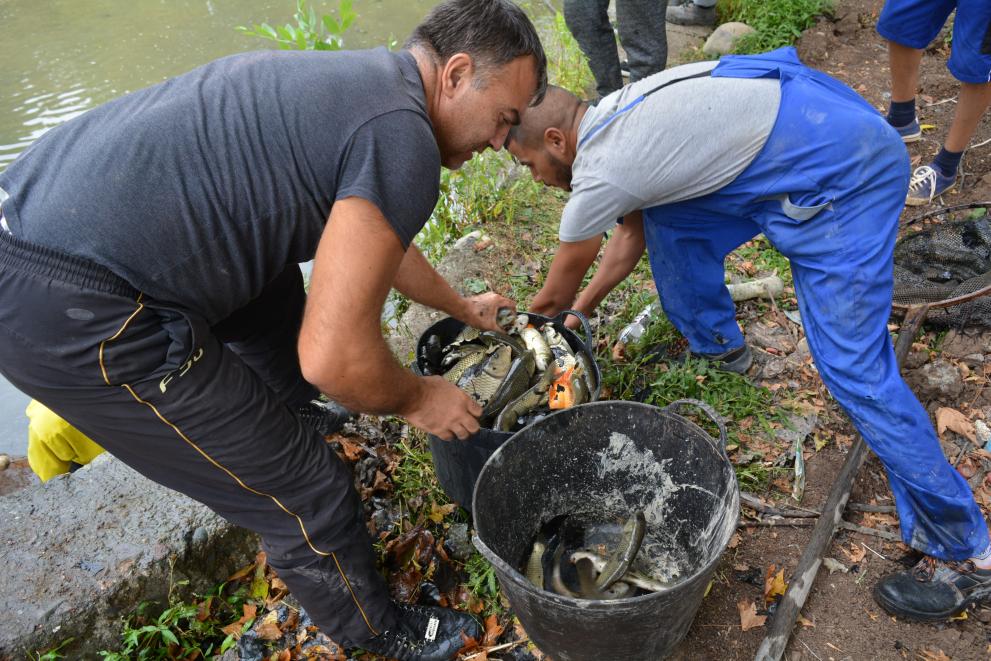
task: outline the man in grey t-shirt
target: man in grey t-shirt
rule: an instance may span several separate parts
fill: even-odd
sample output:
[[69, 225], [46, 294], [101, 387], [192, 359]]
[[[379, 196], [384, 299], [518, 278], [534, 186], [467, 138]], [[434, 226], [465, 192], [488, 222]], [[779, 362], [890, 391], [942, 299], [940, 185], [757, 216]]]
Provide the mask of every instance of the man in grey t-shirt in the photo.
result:
[[[451, 288], [411, 243], [437, 202], [441, 164], [454, 169], [489, 146], [497, 150], [546, 83], [546, 61], [535, 29], [523, 11], [509, 0], [447, 0], [433, 9], [401, 52], [261, 52], [232, 56], [94, 109], [44, 135], [1, 174], [3, 229], [0, 233], [0, 372], [144, 476], [198, 500], [232, 522], [259, 532], [270, 563], [319, 627], [337, 642], [403, 661], [446, 661], [481, 629], [471, 616], [451, 610], [392, 603], [375, 558], [350, 471], [323, 439], [329, 428], [297, 410], [320, 390], [355, 411], [401, 415], [413, 425], [447, 440], [477, 432], [480, 409], [465, 393], [439, 377], [416, 377], [393, 358], [381, 334], [380, 314], [390, 288], [480, 328], [494, 328], [496, 309], [513, 303], [494, 294], [466, 300]], [[297, 263], [316, 257], [307, 298]]]
[[[540, 181], [573, 191], [560, 222], [560, 246], [532, 309], [547, 315], [571, 306], [589, 314], [611, 288], [631, 272], [646, 246], [663, 310], [689, 343], [690, 351], [733, 371], [746, 371], [751, 361], [724, 279], [723, 261], [729, 252], [761, 232], [790, 260], [804, 328], [820, 376], [884, 465], [897, 503], [903, 540], [929, 556], [912, 572], [898, 572], [882, 579], [874, 592], [879, 604], [891, 613], [914, 619], [945, 620], [991, 592], [991, 549], [986, 522], [965, 480], [947, 463], [926, 412], [900, 376], [886, 325], [891, 307], [893, 248], [909, 176], [907, 155], [898, 135], [862, 98], [836, 80], [801, 65], [791, 48], [755, 56], [725, 57], [717, 64], [685, 65], [644, 80], [609, 96], [593, 110], [556, 87], [510, 136], [509, 149]], [[578, 286], [597, 255], [604, 231], [622, 217], [595, 276], [575, 302]]]

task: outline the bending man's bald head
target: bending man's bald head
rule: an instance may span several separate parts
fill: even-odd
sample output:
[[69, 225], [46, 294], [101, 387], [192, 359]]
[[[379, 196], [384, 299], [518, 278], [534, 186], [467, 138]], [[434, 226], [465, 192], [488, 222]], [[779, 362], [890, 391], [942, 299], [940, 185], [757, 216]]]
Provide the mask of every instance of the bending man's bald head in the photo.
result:
[[528, 148], [534, 148], [542, 145], [545, 132], [549, 128], [556, 128], [564, 132], [571, 130], [577, 114], [583, 102], [572, 93], [558, 86], [549, 85], [544, 98], [541, 103], [528, 109], [525, 114], [520, 125], [511, 128], [508, 139], [510, 144], [515, 141]]

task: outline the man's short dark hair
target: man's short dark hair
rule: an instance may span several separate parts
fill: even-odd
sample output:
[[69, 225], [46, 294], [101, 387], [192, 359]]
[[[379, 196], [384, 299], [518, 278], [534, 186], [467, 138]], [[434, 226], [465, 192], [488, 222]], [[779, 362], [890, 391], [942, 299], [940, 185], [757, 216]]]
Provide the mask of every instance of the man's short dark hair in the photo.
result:
[[546, 57], [536, 30], [526, 13], [510, 0], [447, 0], [435, 7], [415, 29], [405, 45], [407, 49], [418, 45], [430, 51], [443, 63], [457, 53], [466, 53], [472, 57], [483, 76], [485, 71], [504, 65], [518, 57], [532, 56], [536, 63], [538, 83], [537, 93], [533, 101], [534, 106], [542, 100], [547, 84]]

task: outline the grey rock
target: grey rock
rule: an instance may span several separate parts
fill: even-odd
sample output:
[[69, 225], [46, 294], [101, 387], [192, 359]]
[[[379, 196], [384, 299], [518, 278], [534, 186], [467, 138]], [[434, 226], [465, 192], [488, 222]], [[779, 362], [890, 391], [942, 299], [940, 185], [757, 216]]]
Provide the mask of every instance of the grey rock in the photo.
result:
[[741, 22], [729, 22], [719, 26], [706, 41], [703, 47], [703, 52], [709, 56], [719, 56], [728, 54], [732, 52], [740, 38], [744, 36], [756, 32], [753, 28]]
[[986, 360], [985, 356], [980, 353], [975, 353], [973, 354], [969, 354], [962, 357], [962, 362], [972, 368], [983, 366]]
[[971, 356], [991, 353], [991, 332], [972, 329], [965, 329], [961, 331], [954, 329], [947, 332], [939, 346], [940, 353], [950, 358], [965, 358]]
[[811, 412], [804, 416], [789, 414], [786, 424], [783, 428], [776, 430], [775, 435], [779, 439], [788, 443], [789, 447], [793, 447], [796, 442], [804, 441], [815, 428], [818, 418], [816, 412]]
[[964, 386], [962, 376], [957, 368], [946, 361], [940, 359], [925, 365], [916, 372], [916, 380], [917, 394], [922, 401], [938, 400], [949, 404], [954, 402], [963, 392]]
[[982, 420], [974, 420], [975, 434], [979, 447], [985, 447], [991, 440], [991, 428]]
[[903, 368], [907, 370], [916, 370], [929, 362], [930, 356], [929, 352], [925, 350], [921, 351], [911, 351], [906, 355]]
[[[483, 280], [499, 271], [500, 265], [487, 256], [487, 251], [475, 252], [474, 245], [486, 238], [478, 230], [464, 236], [453, 245], [437, 266], [437, 270], [452, 287], [463, 295], [472, 295], [465, 287], [465, 282], [477, 279]], [[415, 359], [415, 347], [420, 335], [431, 325], [444, 318], [445, 314], [413, 302], [398, 323], [398, 327], [392, 331], [387, 339], [394, 354], [403, 365], [412, 365]]]
[[799, 364], [804, 363], [807, 359], [811, 358], [811, 354], [806, 336], [801, 337], [796, 345], [795, 350], [789, 357], [790, 360]]
[[464, 523], [453, 523], [447, 531], [446, 541], [446, 545], [450, 551], [453, 558], [461, 562], [466, 562], [474, 552], [474, 547], [471, 542], [468, 525]]
[[6, 525], [0, 526], [0, 555], [8, 569], [0, 596], [0, 612], [5, 613], [0, 632], [0, 658], [19, 658], [72, 637], [76, 641], [64, 652], [71, 658], [92, 658], [101, 649], [115, 650], [120, 644], [120, 618], [144, 600], [166, 600], [171, 580], [190, 579], [190, 588], [201, 592], [210, 589], [253, 558], [258, 549], [258, 537], [243, 529], [234, 527], [197, 502], [147, 480], [106, 453], [81, 470], [0, 498], [0, 512]]

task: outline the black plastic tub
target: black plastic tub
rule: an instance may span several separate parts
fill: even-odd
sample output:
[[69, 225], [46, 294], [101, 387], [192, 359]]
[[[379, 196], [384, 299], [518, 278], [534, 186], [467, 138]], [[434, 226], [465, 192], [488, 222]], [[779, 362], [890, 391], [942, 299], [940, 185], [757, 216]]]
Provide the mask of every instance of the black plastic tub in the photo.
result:
[[[512, 436], [512, 432], [503, 432], [482, 428], [479, 432], [464, 440], [445, 441], [429, 434], [429, 444], [439, 483], [450, 499], [466, 509], [470, 510], [475, 481], [489, 456]], [[593, 382], [591, 388], [591, 401], [596, 401], [601, 391], [601, 374], [595, 359], [590, 326], [584, 315], [577, 311], [567, 310], [552, 318], [532, 313], [527, 313], [534, 320], [540, 323], [551, 322], [556, 330], [562, 335], [574, 351], [585, 354], [593, 368]], [[421, 350], [430, 335], [437, 335], [443, 346], [453, 341], [466, 324], [454, 318], [445, 318], [429, 327], [420, 337], [416, 349], [415, 371], [422, 375], [424, 366], [421, 362]], [[585, 341], [563, 323], [568, 315], [575, 316], [581, 323], [586, 336]]]
[[[557, 661], [655, 661], [668, 655], [688, 632], [717, 563], [736, 529], [739, 513], [739, 490], [733, 468], [725, 453], [725, 430], [713, 411], [699, 401], [683, 400], [663, 409], [635, 402], [613, 401], [587, 404], [558, 412], [522, 430], [492, 454], [478, 477], [473, 504], [476, 548], [493, 564], [504, 594], [530, 637], [543, 652]], [[534, 537], [542, 526], [560, 514], [578, 515], [590, 521], [625, 519], [634, 511], [644, 511], [648, 531], [633, 568], [667, 584], [667, 589], [625, 599], [587, 600], [568, 597], [536, 588], [517, 568], [530, 553]], [[718, 441], [675, 411], [687, 403], [701, 408], [719, 425], [722, 437]]]

